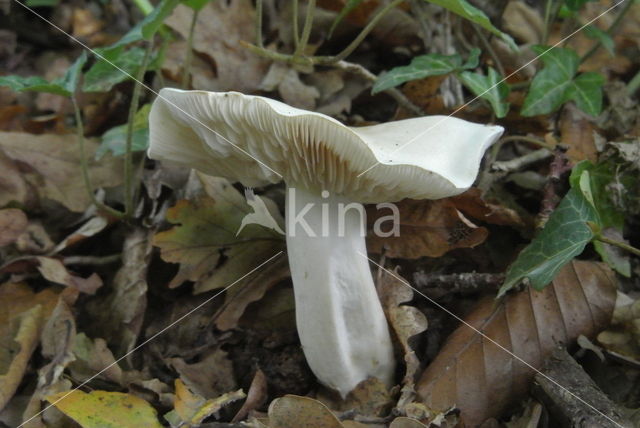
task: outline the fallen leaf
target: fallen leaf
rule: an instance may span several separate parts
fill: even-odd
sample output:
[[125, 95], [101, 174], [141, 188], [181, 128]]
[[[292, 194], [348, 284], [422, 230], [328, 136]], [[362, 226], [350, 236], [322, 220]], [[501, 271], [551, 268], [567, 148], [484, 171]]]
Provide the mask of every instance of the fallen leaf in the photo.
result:
[[76, 359], [73, 353], [74, 342], [76, 334], [76, 327], [75, 320], [68, 303], [61, 297], [43, 329], [41, 344], [42, 348], [41, 352], [44, 357], [50, 360], [50, 363], [41, 368], [38, 373], [39, 382], [39, 386], [49, 386], [59, 381], [60, 377], [68, 364]]
[[33, 258], [38, 264], [38, 269], [44, 278], [52, 282], [74, 288], [86, 294], [92, 295], [104, 284], [97, 274], [93, 273], [87, 279], [71, 274], [64, 265], [61, 260], [49, 257], [38, 256]]
[[416, 355], [409, 341], [413, 337], [427, 330], [428, 322], [424, 314], [415, 307], [407, 305], [414, 297], [414, 291], [406, 285], [406, 281], [401, 281], [396, 269], [395, 276], [382, 272], [377, 283], [377, 289], [383, 308], [396, 337], [400, 343], [406, 368], [402, 383], [401, 396], [398, 401], [397, 407], [402, 408], [414, 400], [415, 396], [415, 380], [420, 368], [420, 361]]
[[108, 348], [105, 340], [101, 338], [91, 339], [83, 333], [78, 333], [74, 340], [73, 354], [76, 359], [67, 366], [70, 373], [74, 380], [79, 381], [83, 381], [95, 375], [100, 378], [121, 386], [123, 379], [123, 374], [122, 370], [116, 362], [112, 353]]
[[0, 406], [0, 410], [4, 408], [15, 392], [27, 367], [28, 362], [39, 341], [40, 333], [45, 321], [57, 303], [58, 295], [53, 289], [48, 288], [36, 294], [27, 285], [19, 283], [6, 283], [0, 286]]
[[411, 418], [405, 417], [398, 417], [393, 420], [389, 426], [389, 428], [427, 428], [427, 425], [423, 424], [417, 420]]
[[[369, 233], [367, 239], [367, 247], [371, 252], [380, 253], [384, 248], [387, 256], [394, 258], [406, 258], [413, 259], [425, 256], [432, 257], [439, 257], [447, 252], [457, 248], [472, 248], [482, 243], [488, 237], [488, 232], [485, 228], [475, 226], [457, 209], [452, 199], [448, 198], [439, 200], [416, 200], [406, 199], [396, 204], [399, 214], [398, 236], [382, 237], [380, 233]], [[380, 228], [382, 232], [392, 234], [386, 228], [392, 222], [388, 221], [390, 214], [386, 209], [373, 209], [370, 205], [367, 210], [369, 229], [375, 228], [376, 222], [380, 221]]]
[[[234, 90], [246, 93], [251, 93], [257, 90], [264, 75], [269, 61], [248, 51], [240, 45], [240, 41], [251, 42], [255, 40], [255, 10], [250, 0], [240, 0], [227, 3], [223, 2], [210, 2], [200, 10], [196, 23], [193, 41], [194, 51], [207, 57], [216, 71], [216, 79], [211, 81], [209, 87], [196, 87], [203, 90], [220, 91]], [[189, 33], [193, 10], [185, 5], [178, 5], [171, 16], [165, 20], [165, 24], [176, 31], [186, 40]]]
[[165, 419], [170, 422], [171, 426], [175, 428], [182, 427], [199, 427], [201, 422], [206, 418], [217, 412], [223, 407], [246, 396], [241, 390], [224, 394], [214, 399], [207, 400], [189, 390], [180, 379], [175, 379], [175, 385], [176, 396], [174, 403], [174, 410], [164, 415]]
[[325, 405], [318, 401], [307, 397], [292, 395], [285, 395], [284, 397], [278, 398], [271, 402], [268, 413], [269, 417], [268, 422], [268, 428], [298, 428], [302, 427], [323, 428], [344, 428], [340, 422]]
[[470, 218], [490, 224], [506, 226], [521, 227], [527, 225], [517, 212], [511, 209], [492, 201], [488, 201], [483, 198], [481, 190], [477, 188], [471, 188], [465, 192], [452, 198], [457, 209]]
[[560, 121], [561, 142], [569, 146], [567, 156], [575, 163], [585, 160], [597, 162], [598, 152], [595, 145], [595, 140], [594, 136], [595, 128], [589, 119], [586, 114], [577, 109], [573, 104], [569, 103], [563, 109]]
[[316, 101], [320, 95], [319, 91], [314, 87], [306, 84], [301, 81], [298, 71], [280, 62], [274, 62], [265, 76], [260, 85], [260, 89], [267, 91], [273, 91], [277, 89], [280, 96], [284, 102], [295, 107], [308, 110], [315, 110], [316, 106]]
[[216, 398], [226, 392], [237, 388], [237, 383], [234, 376], [233, 363], [229, 358], [227, 352], [221, 349], [216, 349], [206, 354], [199, 362], [187, 363], [181, 358], [171, 358], [166, 360], [168, 364], [174, 368], [180, 376], [180, 379], [187, 385], [190, 390], [206, 399]]
[[231, 421], [233, 423], [244, 420], [250, 412], [263, 405], [267, 399], [267, 379], [264, 373], [259, 369], [257, 369], [248, 391], [246, 400]]
[[105, 229], [109, 222], [105, 217], [95, 216], [90, 219], [79, 228], [67, 236], [55, 246], [54, 252], [59, 252], [84, 240], [85, 239], [95, 235]]
[[16, 241], [26, 228], [28, 224], [28, 220], [27, 217], [22, 210], [13, 208], [0, 210], [0, 247], [6, 246]]
[[156, 410], [147, 402], [133, 395], [118, 392], [94, 391], [88, 393], [78, 390], [73, 390], [69, 392], [62, 392], [45, 397], [47, 401], [56, 407], [79, 424], [84, 428], [158, 428], [163, 427], [158, 420]]
[[20, 204], [25, 204], [29, 198], [29, 187], [17, 165], [7, 156], [0, 150], [0, 206], [4, 207], [5, 206], [12, 202], [16, 202]]
[[41, 223], [37, 221], [29, 223], [23, 232], [17, 239], [15, 244], [17, 249], [22, 253], [33, 254], [45, 254], [50, 252], [54, 247], [54, 243], [49, 236], [49, 235]]
[[[49, 198], [61, 203], [70, 210], [76, 212], [82, 212], [89, 206], [91, 202], [83, 181], [79, 178], [81, 174], [78, 142], [75, 135], [57, 135], [49, 134], [41, 135], [13, 132], [0, 132], [0, 151], [10, 159], [20, 164], [21, 175], [33, 188], [41, 198]], [[100, 162], [94, 161], [94, 154], [97, 148], [97, 142], [91, 138], [85, 140], [89, 165], [89, 172], [95, 189], [103, 187], [113, 187], [122, 184], [122, 168], [120, 162], [110, 157], [104, 157]], [[6, 195], [4, 189], [0, 189], [0, 200], [12, 200], [10, 196]]]
[[[443, 410], [455, 406], [460, 410], [462, 421], [469, 426], [476, 426], [488, 418], [500, 415], [505, 408], [522, 397], [528, 390], [534, 372], [530, 367], [539, 368], [548, 354], [559, 344], [567, 346], [574, 342], [579, 335], [593, 336], [610, 322], [616, 295], [615, 278], [612, 271], [602, 263], [573, 261], [562, 269], [551, 284], [540, 292], [530, 288], [508, 296], [499, 302], [489, 298], [479, 303], [474, 311], [466, 317], [466, 322], [481, 332], [482, 336], [466, 325], [461, 326], [450, 335], [440, 352], [423, 373], [417, 385], [418, 396], [430, 409]], [[531, 366], [525, 365], [491, 341], [494, 341]]]

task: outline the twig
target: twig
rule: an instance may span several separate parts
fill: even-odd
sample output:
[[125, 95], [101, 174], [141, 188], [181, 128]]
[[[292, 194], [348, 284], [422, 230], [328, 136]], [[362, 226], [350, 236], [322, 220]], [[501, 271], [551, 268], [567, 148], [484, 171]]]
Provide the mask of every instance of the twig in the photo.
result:
[[526, 154], [522, 156], [506, 161], [496, 161], [491, 165], [491, 169], [495, 171], [506, 172], [512, 172], [529, 165], [553, 156], [553, 153], [547, 149], [543, 148]]
[[443, 274], [416, 272], [413, 276], [413, 281], [416, 288], [430, 297], [435, 298], [439, 298], [445, 295], [456, 293], [467, 295], [476, 293], [480, 291], [494, 291], [501, 285], [504, 279], [504, 274], [482, 273], [465, 273]]
[[110, 264], [115, 263], [121, 260], [122, 256], [121, 254], [112, 254], [114, 255], [102, 256], [69, 256], [63, 258], [63, 264], [68, 265], [106, 265]]
[[561, 177], [566, 173], [571, 170], [571, 166], [563, 148], [559, 147], [554, 150], [554, 158], [550, 165], [550, 169], [547, 181], [543, 193], [543, 198], [541, 204], [541, 209], [538, 218], [538, 224], [543, 227], [550, 215], [555, 209], [560, 200], [557, 188], [561, 181]]
[[124, 157], [124, 183], [125, 205], [125, 216], [130, 217], [133, 212], [134, 199], [133, 182], [133, 170], [132, 149], [135, 115], [138, 110], [139, 102], [142, 86], [140, 83], [144, 78], [153, 47], [153, 43], [150, 41], [147, 46], [143, 60], [138, 71], [134, 85], [131, 102], [129, 110], [127, 128], [125, 152]]
[[83, 122], [81, 112], [75, 96], [72, 96], [71, 99], [75, 114], [78, 142], [80, 150], [80, 163], [83, 180], [88, 194], [92, 203], [99, 209], [117, 218], [123, 218], [123, 213], [104, 204], [97, 199], [93, 190], [93, 186], [89, 174], [87, 157], [85, 143]]
[[[194, 9], [191, 22], [190, 27], [187, 43], [187, 48], [185, 57], [185, 61], [183, 67], [183, 72], [181, 81], [181, 85], [183, 89], [188, 89], [190, 71], [193, 52], [193, 41], [195, 29], [196, 24], [200, 9]], [[256, 0], [260, 3], [261, 3], [261, 0]], [[259, 37], [260, 43], [262, 39]]]
[[[612, 23], [606, 31], [607, 35], [614, 36], [624, 17], [634, 3], [634, 0], [626, 0], [622, 10], [618, 13], [616, 17]], [[589, 50], [581, 57], [580, 62], [582, 63], [584, 62], [598, 51], [602, 45], [600, 37]]]

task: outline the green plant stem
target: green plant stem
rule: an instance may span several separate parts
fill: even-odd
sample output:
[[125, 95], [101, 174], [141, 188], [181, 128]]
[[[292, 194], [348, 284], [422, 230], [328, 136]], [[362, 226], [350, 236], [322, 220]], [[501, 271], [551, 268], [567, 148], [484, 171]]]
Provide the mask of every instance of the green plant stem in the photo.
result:
[[595, 239], [604, 243], [615, 246], [631, 253], [637, 256], [640, 256], [640, 249], [637, 248], [623, 242], [611, 239], [606, 237], [602, 235], [597, 235]]
[[631, 80], [627, 85], [627, 92], [629, 95], [633, 95], [640, 87], [640, 70]]
[[545, 45], [547, 44], [550, 30], [553, 0], [546, 0], [545, 10], [544, 23], [542, 39], [542, 44]]
[[511, 135], [513, 136], [508, 136], [501, 138], [496, 146], [500, 146], [505, 143], [510, 142], [514, 142], [521, 141], [530, 143], [546, 149], [552, 151], [555, 149], [555, 146], [549, 144], [542, 140], [538, 138], [527, 136]]
[[123, 218], [123, 213], [108, 206], [99, 201], [95, 196], [91, 180], [88, 169], [88, 162], [85, 144], [83, 120], [80, 109], [75, 96], [72, 96], [71, 99], [74, 110], [76, 122], [77, 135], [80, 152], [80, 161], [81, 171], [86, 190], [92, 203], [100, 210], [105, 212], [117, 218]]
[[480, 39], [482, 43], [493, 60], [497, 69], [501, 76], [506, 76], [505, 70], [502, 63], [499, 58], [497, 54], [491, 45], [489, 41], [480, 28], [475, 24], [471, 24], [474, 30]]
[[[304, 24], [301, 36], [298, 44], [295, 50], [294, 56], [304, 55], [305, 51], [310, 35], [313, 23], [313, 19], [315, 14], [316, 4], [315, 0], [308, 0]], [[297, 16], [295, 19], [297, 20]]]
[[336, 55], [331, 57], [320, 57], [323, 64], [331, 64], [343, 60], [353, 52], [373, 29], [377, 24], [389, 11], [403, 3], [405, 0], [395, 0], [388, 4], [375, 15], [353, 41], [342, 51]]
[[145, 16], [149, 14], [154, 8], [154, 6], [148, 1], [150, 0], [133, 0], [134, 3], [138, 8]]
[[193, 53], [193, 42], [196, 24], [199, 13], [199, 10], [193, 10], [192, 18], [187, 42], [187, 46], [182, 75], [181, 84], [182, 89], [188, 89], [189, 81], [189, 77], [191, 69], [191, 64]]
[[[634, 0], [626, 0], [626, 1], [621, 11], [617, 14], [615, 19], [606, 31], [607, 34], [612, 37], [614, 36], [624, 17], [634, 3]], [[601, 40], [597, 40], [591, 48], [581, 57], [580, 62], [582, 63], [584, 62], [598, 51], [602, 45]]]
[[146, 72], [153, 47], [153, 42], [148, 42], [144, 57], [137, 74], [129, 110], [127, 127], [126, 142], [124, 158], [124, 183], [125, 205], [125, 216], [129, 217], [133, 214], [134, 200], [134, 194], [133, 187], [134, 181], [132, 151], [133, 136], [135, 116], [138, 110], [140, 96], [142, 87], [141, 83]]
[[256, 0], [256, 19], [255, 23], [256, 41], [256, 45], [259, 47], [263, 47], [263, 38], [262, 34], [263, 30], [263, 0]]
[[300, 43], [299, 26], [298, 18], [299, 10], [299, 0], [292, 0], [292, 29], [294, 45], [296, 50], [297, 50]]

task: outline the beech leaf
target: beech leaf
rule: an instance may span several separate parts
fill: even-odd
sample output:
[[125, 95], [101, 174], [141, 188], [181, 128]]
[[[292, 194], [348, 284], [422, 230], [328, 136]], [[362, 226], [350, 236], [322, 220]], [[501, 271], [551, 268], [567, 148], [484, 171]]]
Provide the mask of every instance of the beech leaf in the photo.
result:
[[534, 371], [491, 341], [492, 340], [538, 370], [546, 357], [559, 345], [570, 346], [581, 334], [591, 338], [610, 323], [616, 299], [615, 275], [604, 263], [573, 261], [562, 268], [550, 286], [538, 291], [528, 288], [523, 291], [509, 295], [499, 302], [491, 298], [483, 299], [466, 318], [466, 322], [488, 337], [484, 337], [467, 325], [461, 325], [451, 334], [438, 354], [422, 375], [417, 385], [418, 394], [426, 406], [437, 411], [444, 411], [454, 406], [460, 409], [464, 426], [478, 426], [488, 418], [498, 416], [505, 409], [522, 398], [528, 391]]

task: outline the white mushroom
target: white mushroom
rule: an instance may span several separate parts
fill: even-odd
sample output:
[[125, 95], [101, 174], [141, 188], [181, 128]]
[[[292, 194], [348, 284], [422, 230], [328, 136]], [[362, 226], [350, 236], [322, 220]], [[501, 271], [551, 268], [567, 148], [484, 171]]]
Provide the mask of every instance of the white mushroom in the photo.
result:
[[410, 119], [373, 126], [350, 128], [325, 115], [298, 109], [268, 98], [240, 94], [163, 89], [153, 105], [150, 115], [150, 138], [149, 157], [181, 164], [209, 174], [241, 182], [246, 186], [260, 186], [284, 180], [287, 186], [286, 216], [288, 256], [294, 287], [298, 333], [310, 368], [321, 382], [344, 396], [360, 382], [371, 376], [391, 385], [395, 366], [392, 344], [386, 320], [376, 292], [366, 255], [364, 203], [394, 202], [404, 198], [435, 199], [455, 195], [467, 189], [474, 182], [484, 152], [502, 133], [502, 127], [479, 125], [451, 117], [435, 116]]

